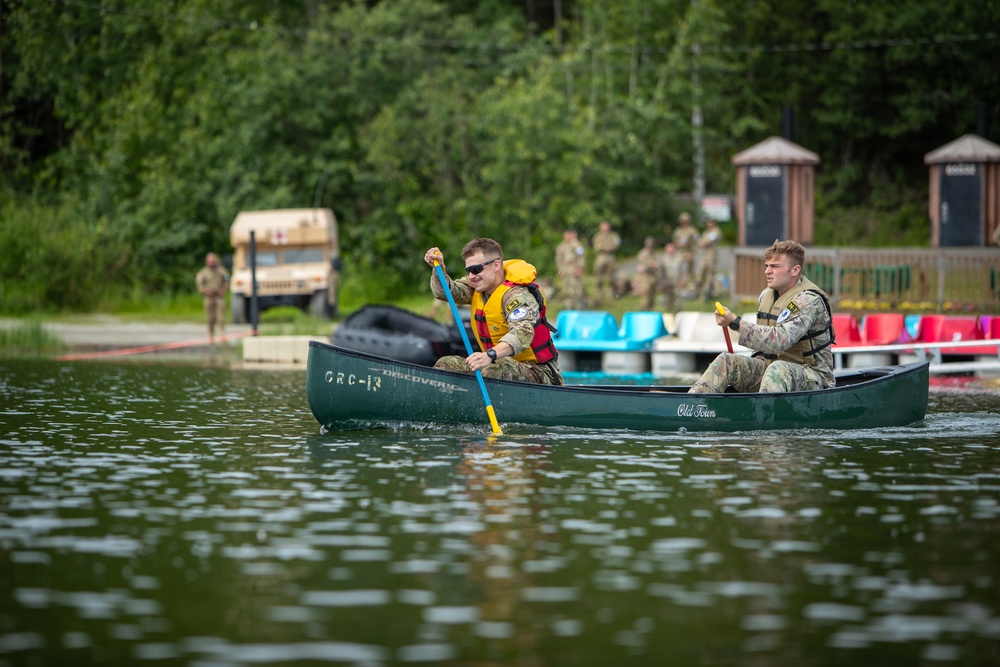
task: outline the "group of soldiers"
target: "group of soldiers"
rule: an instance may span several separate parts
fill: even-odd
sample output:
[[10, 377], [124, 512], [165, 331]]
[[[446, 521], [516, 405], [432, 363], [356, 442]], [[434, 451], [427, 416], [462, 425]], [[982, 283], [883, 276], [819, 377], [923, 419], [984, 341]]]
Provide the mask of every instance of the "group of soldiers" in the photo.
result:
[[[710, 299], [714, 298], [717, 250], [722, 234], [714, 220], [708, 218], [704, 231], [699, 231], [692, 223], [690, 214], [683, 212], [678, 219], [678, 225], [672, 231], [665, 229], [670, 239], [660, 251], [653, 236], [645, 237], [644, 245], [635, 258], [635, 272], [629, 277], [617, 275], [616, 254], [621, 244], [620, 236], [612, 230], [609, 222], [601, 221], [599, 230], [591, 239], [594, 255], [593, 271], [596, 282], [597, 300], [607, 305], [615, 299], [631, 292], [639, 296], [642, 310], [652, 310], [658, 293], [664, 295], [664, 311], [677, 311], [680, 296], [692, 293]], [[582, 309], [588, 306], [584, 278], [586, 271], [586, 249], [575, 230], [566, 230], [555, 254], [558, 275], [561, 281], [562, 304], [565, 309]]]

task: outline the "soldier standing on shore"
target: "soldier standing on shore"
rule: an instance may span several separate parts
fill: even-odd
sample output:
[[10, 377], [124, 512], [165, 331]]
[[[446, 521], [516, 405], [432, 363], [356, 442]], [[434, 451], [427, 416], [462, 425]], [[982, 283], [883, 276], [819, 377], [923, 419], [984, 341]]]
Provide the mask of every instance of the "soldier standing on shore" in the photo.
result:
[[578, 239], [578, 233], [574, 230], [568, 229], [563, 232], [563, 241], [556, 247], [555, 258], [557, 272], [562, 284], [562, 306], [566, 309], [586, 309], [586, 296], [584, 282], [585, 262], [585, 249]]
[[717, 247], [722, 235], [717, 225], [713, 219], [709, 218], [706, 222], [706, 228], [699, 238], [697, 244], [699, 251], [698, 264], [694, 282], [696, 290], [707, 300], [711, 300], [714, 295], [714, 288], [717, 259]]
[[644, 246], [637, 255], [636, 266], [636, 274], [634, 280], [634, 289], [640, 297], [640, 309], [649, 311], [653, 309], [656, 288], [660, 273], [660, 259], [655, 248], [655, 239], [651, 236], [647, 236], [644, 241]]
[[601, 221], [599, 231], [592, 239], [592, 246], [596, 252], [593, 269], [596, 279], [597, 298], [604, 303], [611, 303], [615, 295], [614, 281], [615, 277], [615, 255], [621, 243], [620, 236], [612, 230], [609, 221]]
[[676, 312], [678, 303], [678, 296], [682, 271], [683, 258], [677, 252], [673, 243], [667, 243], [664, 248], [664, 252], [661, 258], [660, 271], [660, 288], [665, 297], [664, 312]]
[[672, 240], [683, 261], [678, 289], [684, 289], [691, 278], [694, 270], [695, 246], [698, 239], [698, 233], [691, 223], [690, 213], [684, 212], [679, 215], [679, 226], [673, 230]]
[[208, 327], [209, 337], [214, 343], [215, 328], [218, 324], [220, 335], [225, 336], [225, 300], [230, 278], [228, 271], [220, 264], [218, 256], [212, 252], [208, 252], [205, 259], [205, 266], [196, 274], [196, 284], [199, 291], [203, 296], [203, 303]]

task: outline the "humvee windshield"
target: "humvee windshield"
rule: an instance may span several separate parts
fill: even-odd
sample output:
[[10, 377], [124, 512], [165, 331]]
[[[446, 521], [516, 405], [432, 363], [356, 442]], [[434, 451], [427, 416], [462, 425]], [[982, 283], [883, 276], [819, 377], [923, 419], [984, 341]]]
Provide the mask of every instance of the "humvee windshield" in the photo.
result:
[[279, 264], [278, 253], [276, 252], [258, 252], [256, 255], [256, 265], [260, 267], [272, 266], [276, 266]]
[[323, 252], [322, 248], [304, 248], [300, 249], [284, 249], [284, 262], [288, 264], [299, 263], [320, 263], [324, 261]]

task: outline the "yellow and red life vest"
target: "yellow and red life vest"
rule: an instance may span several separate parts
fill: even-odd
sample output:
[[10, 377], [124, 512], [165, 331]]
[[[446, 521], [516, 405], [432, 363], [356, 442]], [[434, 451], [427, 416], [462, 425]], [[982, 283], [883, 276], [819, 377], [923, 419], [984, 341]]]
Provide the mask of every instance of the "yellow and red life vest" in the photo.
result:
[[534, 333], [531, 344], [513, 358], [520, 362], [544, 363], [557, 358], [558, 354], [551, 336], [552, 327], [546, 320], [546, 306], [544, 298], [537, 284], [533, 282], [537, 274], [535, 267], [520, 259], [504, 260], [505, 280], [492, 294], [484, 304], [482, 293], [476, 292], [472, 293], [471, 304], [473, 315], [473, 327], [481, 349], [485, 351], [494, 347], [509, 330], [503, 307], [503, 296], [511, 287], [519, 286], [527, 288], [539, 305], [539, 319], [533, 323]]

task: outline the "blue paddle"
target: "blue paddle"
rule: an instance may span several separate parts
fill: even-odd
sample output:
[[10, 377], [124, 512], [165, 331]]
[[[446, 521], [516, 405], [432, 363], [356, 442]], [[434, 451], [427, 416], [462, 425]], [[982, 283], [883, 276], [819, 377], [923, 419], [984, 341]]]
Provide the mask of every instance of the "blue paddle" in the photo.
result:
[[[474, 353], [456, 304], [443, 271], [438, 261], [434, 260], [434, 265], [437, 276], [442, 289], [445, 293], [455, 321], [461, 335], [468, 357]], [[475, 375], [484, 400], [488, 416], [490, 420], [494, 434], [502, 435], [502, 431], [499, 425], [480, 370], [476, 370]]]

